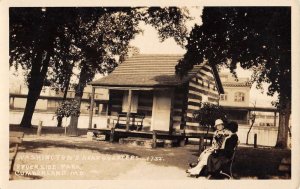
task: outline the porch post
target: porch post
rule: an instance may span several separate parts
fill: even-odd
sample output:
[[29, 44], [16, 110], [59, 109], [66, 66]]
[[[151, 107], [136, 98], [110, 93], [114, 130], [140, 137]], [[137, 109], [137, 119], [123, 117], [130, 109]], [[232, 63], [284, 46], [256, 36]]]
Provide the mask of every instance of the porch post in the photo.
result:
[[129, 131], [130, 118], [131, 110], [132, 94], [132, 90], [129, 89], [128, 98], [128, 106], [126, 118], [126, 131]]
[[92, 127], [92, 121], [93, 115], [94, 101], [95, 87], [92, 87], [91, 102], [90, 102], [89, 117], [89, 129], [93, 128]]
[[174, 95], [175, 89], [173, 89], [169, 92], [171, 92], [170, 96], [171, 100], [170, 114], [170, 118], [169, 131], [169, 135], [172, 135], [174, 127], [173, 128], [174, 119], [173, 121], [174, 111], [174, 107], [175, 101], [174, 103], [175, 97], [174, 99], [175, 93]]

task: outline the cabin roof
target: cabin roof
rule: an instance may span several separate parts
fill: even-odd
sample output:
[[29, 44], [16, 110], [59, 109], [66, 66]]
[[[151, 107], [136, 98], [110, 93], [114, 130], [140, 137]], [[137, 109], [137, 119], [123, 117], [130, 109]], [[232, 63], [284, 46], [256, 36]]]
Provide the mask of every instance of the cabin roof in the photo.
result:
[[107, 76], [89, 83], [94, 86], [124, 87], [172, 87], [176, 86], [181, 85], [189, 81], [190, 78], [197, 74], [199, 70], [205, 63], [198, 65], [194, 66], [194, 68], [188, 72], [187, 76], [181, 77], [175, 73], [175, 67], [183, 56], [179, 55], [151, 54], [139, 54], [128, 58], [122, 63], [111, 73]]

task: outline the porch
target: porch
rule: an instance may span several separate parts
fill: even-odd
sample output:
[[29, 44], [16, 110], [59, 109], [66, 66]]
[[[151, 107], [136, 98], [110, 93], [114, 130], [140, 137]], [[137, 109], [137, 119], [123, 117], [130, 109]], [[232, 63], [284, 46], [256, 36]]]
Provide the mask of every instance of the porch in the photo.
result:
[[145, 131], [149, 131], [151, 132], [155, 130], [162, 131], [166, 133], [179, 132], [183, 129], [182, 121], [184, 116], [183, 107], [185, 102], [182, 96], [184, 92], [180, 87], [132, 87], [123, 87], [101, 86], [93, 86], [93, 88], [91, 96], [89, 120], [89, 128], [91, 129], [93, 125], [98, 124], [93, 122], [94, 94], [95, 88], [105, 88], [109, 90], [109, 99], [107, 109], [104, 116], [107, 120], [107, 124], [105, 126], [101, 126], [101, 129], [106, 128], [110, 128], [123, 129], [127, 131], [134, 130]]
[[115, 142], [119, 142], [121, 140], [119, 139], [129, 138], [133, 137], [137, 139], [139, 138], [150, 139], [152, 140], [152, 148], [156, 148], [157, 146], [158, 140], [168, 140], [172, 142], [172, 145], [181, 147], [185, 145], [188, 141], [189, 138], [199, 138], [199, 150], [202, 150], [206, 148], [207, 142], [205, 144], [204, 140], [207, 139], [211, 142], [213, 135], [212, 133], [205, 133], [207, 132], [199, 133], [184, 133], [184, 131], [170, 133], [170, 132], [156, 130], [152, 131], [139, 131], [135, 130], [131, 131], [127, 131], [124, 129], [109, 128], [105, 128], [103, 129], [88, 129], [88, 135], [92, 136], [93, 138], [97, 138], [97, 136], [102, 135], [106, 136], [105, 137], [105, 141]]

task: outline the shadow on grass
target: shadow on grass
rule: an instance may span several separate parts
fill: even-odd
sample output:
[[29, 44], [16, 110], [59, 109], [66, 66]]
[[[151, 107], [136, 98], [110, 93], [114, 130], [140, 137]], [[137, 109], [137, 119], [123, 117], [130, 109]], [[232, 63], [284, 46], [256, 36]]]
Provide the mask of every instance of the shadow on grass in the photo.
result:
[[[284, 173], [279, 171], [278, 168], [283, 158], [291, 158], [291, 150], [285, 149], [263, 148], [239, 147], [236, 152], [232, 170], [234, 178], [238, 178], [237, 179], [245, 177], [261, 179], [281, 178], [286, 179], [290, 179], [291, 172], [286, 172]], [[195, 157], [195, 163], [199, 155], [198, 150], [194, 148], [188, 151]]]
[[67, 144], [68, 143], [57, 144], [60, 142], [58, 141], [45, 140], [41, 141], [37, 140], [38, 141], [25, 141], [22, 143], [22, 147], [24, 147], [19, 150], [19, 152], [25, 152], [23, 153], [30, 152], [37, 153], [41, 153], [41, 150], [39, 149], [52, 148], [64, 148], [72, 150], [90, 150], [99, 152], [99, 153], [108, 155], [109, 153], [110, 155], [117, 154], [122, 154], [138, 156], [139, 157], [137, 154], [133, 153], [127, 152], [120, 150], [108, 149], [110, 150], [104, 149], [102, 149], [96, 146], [96, 145], [100, 145], [96, 143], [92, 144], [81, 144], [83, 143], [75, 144], [71, 144], [73, 143]]
[[[233, 173], [237, 178], [242, 177], [256, 177], [259, 179], [269, 179], [275, 177], [286, 178], [286, 175], [278, 170], [278, 168], [283, 158], [291, 158], [291, 151], [287, 150], [271, 148], [243, 148], [239, 148], [236, 153], [235, 159], [233, 165]], [[289, 171], [288, 175], [292, 175]]]
[[[24, 132], [25, 135], [36, 135], [37, 133], [37, 125], [32, 125], [34, 126], [27, 128], [29, 127], [20, 127], [19, 125], [11, 124], [10, 125], [10, 131], [20, 131]], [[51, 127], [43, 126], [42, 129], [42, 134], [46, 133], [47, 134], [51, 135], [52, 134], [59, 134], [64, 135], [65, 129], [64, 127]], [[87, 129], [78, 128], [78, 136], [82, 136], [87, 134]]]

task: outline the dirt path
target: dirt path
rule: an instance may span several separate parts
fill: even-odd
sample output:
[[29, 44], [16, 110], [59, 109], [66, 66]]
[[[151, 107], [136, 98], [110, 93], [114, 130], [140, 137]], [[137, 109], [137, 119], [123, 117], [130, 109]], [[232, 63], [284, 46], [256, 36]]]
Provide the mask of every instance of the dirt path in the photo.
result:
[[[146, 149], [142, 147], [113, 144], [106, 142], [91, 141], [84, 137], [69, 137], [59, 136], [55, 137], [45, 136], [41, 137], [27, 136], [24, 140], [23, 144], [18, 154], [14, 168], [15, 172], [12, 176], [13, 180], [28, 179], [49, 179], [53, 180], [68, 179], [72, 180], [101, 179], [144, 180], [188, 179], [193, 179], [187, 176], [183, 168], [170, 165], [170, 159], [175, 158], [175, 153], [168, 149]], [[162, 151], [164, 156], [159, 155]]]

